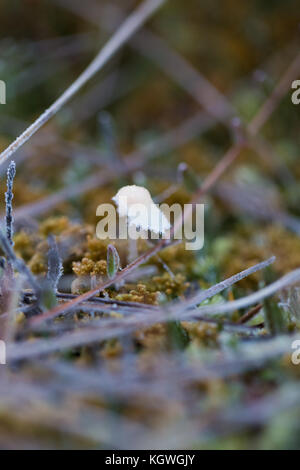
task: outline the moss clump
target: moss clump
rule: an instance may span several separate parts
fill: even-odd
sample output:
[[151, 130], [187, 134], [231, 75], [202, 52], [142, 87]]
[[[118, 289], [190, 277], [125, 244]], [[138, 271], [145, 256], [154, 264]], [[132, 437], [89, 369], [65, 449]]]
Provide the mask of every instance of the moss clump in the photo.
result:
[[29, 267], [35, 275], [45, 275], [47, 272], [47, 259], [45, 255], [41, 252], [36, 252], [32, 257], [29, 262]]
[[168, 343], [167, 326], [163, 324], [157, 324], [143, 330], [137, 331], [134, 336], [137, 343], [145, 349], [152, 351], [163, 350], [168, 347]]
[[105, 240], [100, 240], [89, 235], [88, 234], [87, 241], [87, 250], [85, 254], [85, 257], [90, 259], [94, 261], [96, 261], [100, 259], [106, 259], [108, 242]]
[[266, 233], [266, 238], [268, 243], [270, 247], [269, 251], [276, 255], [276, 262], [274, 266], [274, 270], [280, 274], [285, 274], [290, 271], [299, 268], [300, 264], [300, 240], [298, 236], [286, 230], [282, 227], [278, 226], [272, 226], [274, 227], [269, 227]]
[[[243, 270], [260, 262], [266, 258], [266, 254], [264, 249], [256, 244], [250, 239], [246, 244], [244, 239], [237, 238], [235, 237], [231, 248], [224, 257], [221, 263], [221, 269], [224, 273], [224, 278], [230, 277]], [[253, 288], [262, 278], [261, 272], [257, 272], [239, 282], [239, 286], [245, 288]]]
[[[274, 272], [280, 275], [284, 275], [290, 271], [298, 268], [300, 264], [300, 239], [294, 234], [279, 226], [270, 226], [262, 230], [256, 230], [252, 229], [244, 230], [232, 237], [228, 250], [224, 255], [220, 263], [225, 278], [229, 277], [274, 255], [276, 256], [276, 260], [273, 266]], [[239, 286], [253, 289], [262, 278], [262, 272], [257, 272], [239, 282]]]
[[131, 302], [135, 302], [147, 304], [156, 305], [158, 304], [158, 297], [159, 293], [157, 292], [152, 292], [148, 290], [147, 289], [146, 285], [142, 284], [138, 284], [135, 289], [129, 291], [131, 292], [127, 293], [124, 293], [116, 295], [115, 299], [117, 300]]
[[206, 323], [201, 321], [202, 322], [182, 322], [182, 327], [187, 331], [192, 342], [195, 341], [198, 346], [201, 345], [213, 347], [217, 346], [218, 338], [218, 330], [217, 326]]
[[88, 275], [95, 276], [102, 276], [106, 275], [107, 264], [106, 260], [94, 261], [88, 258], [84, 257], [80, 262], [73, 262], [73, 269], [74, 273], [78, 276], [84, 276]]
[[107, 265], [106, 260], [94, 261], [88, 258], [84, 258], [79, 262], [73, 262], [73, 269], [74, 273], [79, 277], [73, 281], [71, 287], [72, 293], [79, 294], [85, 292], [89, 290], [97, 284], [101, 283], [105, 275], [106, 277]]
[[120, 357], [123, 351], [122, 346], [118, 340], [114, 340], [107, 341], [102, 349], [100, 354], [102, 358], [107, 359], [115, 359]]
[[[165, 249], [159, 254], [160, 258], [167, 264], [172, 271], [177, 273], [181, 273], [188, 276], [193, 270], [196, 261], [195, 254], [192, 250], [189, 251], [185, 249], [185, 244], [183, 242]], [[157, 260], [156, 265], [160, 267], [162, 266]]]
[[42, 236], [46, 237], [50, 234], [59, 235], [70, 227], [70, 222], [68, 218], [63, 216], [59, 217], [52, 217], [47, 219], [43, 222], [42, 222], [40, 226], [39, 231]]
[[33, 237], [23, 230], [21, 230], [21, 231], [14, 235], [14, 248], [17, 255], [21, 257], [26, 261], [29, 261], [33, 256], [35, 251], [34, 246], [34, 242]]
[[173, 278], [169, 273], [165, 273], [161, 276], [153, 276], [151, 284], [150, 289], [155, 292], [159, 291], [169, 297], [177, 297], [182, 295], [189, 286], [189, 284], [186, 280], [185, 276], [181, 274], [176, 274]]
[[[21, 179], [18, 174], [14, 181], [13, 189], [14, 197], [14, 206], [16, 207], [20, 205], [23, 205], [31, 203], [47, 195], [49, 192], [42, 189], [38, 189], [28, 184], [22, 179]], [[4, 180], [0, 183], [0, 194], [4, 194], [6, 190], [6, 184]]]
[[66, 275], [72, 272], [72, 262], [82, 260], [88, 247], [87, 242], [87, 236], [91, 235], [93, 228], [88, 225], [73, 224], [67, 217], [49, 217], [39, 226], [39, 233], [30, 233], [22, 229], [14, 235], [14, 246], [16, 253], [26, 261], [35, 274], [45, 274], [47, 271], [47, 263], [49, 246], [46, 238], [50, 234], [56, 235], [56, 241], [64, 260], [64, 271]]

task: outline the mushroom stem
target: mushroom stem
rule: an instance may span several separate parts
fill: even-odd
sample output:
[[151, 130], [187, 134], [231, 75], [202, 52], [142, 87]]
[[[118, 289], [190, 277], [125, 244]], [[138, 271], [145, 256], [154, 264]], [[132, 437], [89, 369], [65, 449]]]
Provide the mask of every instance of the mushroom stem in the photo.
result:
[[137, 240], [129, 238], [128, 241], [128, 262], [130, 263], [134, 261], [138, 256], [137, 241]]

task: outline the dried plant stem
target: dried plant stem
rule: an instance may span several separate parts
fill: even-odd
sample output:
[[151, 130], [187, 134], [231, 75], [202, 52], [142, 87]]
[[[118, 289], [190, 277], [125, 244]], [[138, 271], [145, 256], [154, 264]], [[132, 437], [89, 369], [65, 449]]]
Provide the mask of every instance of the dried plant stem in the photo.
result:
[[138, 258], [117, 274], [114, 278], [106, 280], [89, 291], [83, 294], [78, 296], [72, 300], [63, 305], [60, 305], [42, 315], [32, 318], [30, 322], [33, 325], [38, 324], [43, 321], [50, 318], [54, 318], [60, 314], [67, 311], [71, 310], [82, 302], [84, 302], [113, 284], [119, 283], [123, 279], [137, 267], [145, 262], [161, 250], [161, 245], [159, 244], [152, 248]]
[[6, 211], [6, 232], [7, 238], [10, 244], [13, 245], [13, 220], [14, 222], [13, 215], [12, 201], [13, 199], [13, 183], [16, 172], [16, 168], [15, 163], [14, 161], [11, 161], [7, 171], [7, 192], [5, 193]]
[[269, 98], [264, 104], [260, 110], [249, 125], [248, 130], [249, 134], [255, 136], [267, 121], [270, 117], [276, 108], [278, 104], [283, 97], [286, 92], [286, 90], [290, 88], [292, 82], [299, 72], [300, 68], [300, 55], [299, 53], [290, 65], [277, 85]]
[[[55, 351], [92, 343], [96, 341], [108, 339], [113, 337], [125, 335], [139, 328], [145, 327], [160, 322], [164, 322], [172, 320], [186, 320], [201, 317], [204, 315], [212, 315], [228, 313], [240, 308], [244, 308], [257, 303], [270, 296], [282, 289], [295, 283], [300, 281], [300, 268], [293, 271], [266, 287], [254, 293], [237, 300], [209, 306], [200, 307], [196, 310], [192, 310], [182, 311], [181, 309], [175, 312], [174, 310], [156, 312], [151, 315], [147, 313], [138, 317], [134, 316], [127, 318], [123, 318], [120, 323], [117, 322], [107, 328], [89, 329], [69, 334], [58, 338], [54, 338], [50, 341], [46, 340], [38, 340], [33, 344], [23, 343], [12, 345], [9, 352], [11, 359], [19, 359], [47, 354]], [[293, 337], [284, 335], [277, 338], [276, 344], [278, 343], [279, 348], [273, 352], [274, 356], [281, 354], [290, 349]], [[32, 323], [39, 323], [41, 319], [49, 317], [49, 312], [39, 317], [39, 322], [35, 321], [37, 317], [30, 322]], [[299, 340], [299, 334], [293, 336]], [[266, 347], [270, 349], [268, 343]]]
[[267, 260], [257, 264], [247, 269], [242, 271], [219, 283], [203, 291], [182, 303], [182, 301], [177, 308], [177, 310], [186, 310], [199, 304], [205, 300], [214, 296], [235, 284], [241, 280], [255, 273], [260, 270], [264, 269], [269, 266], [276, 260], [274, 256]]
[[248, 322], [250, 320], [260, 311], [263, 306], [262, 304], [258, 304], [247, 312], [240, 318], [239, 319], [237, 323], [239, 324], [243, 324]]
[[46, 123], [94, 76], [129, 39], [166, 0], [146, 0], [132, 13], [128, 17], [117, 31], [109, 40], [96, 57], [84, 71], [60, 97], [31, 125], [4, 151], [0, 155], [0, 165], [9, 158]]
[[[245, 270], [198, 294], [186, 301], [172, 305], [171, 309], [173, 313], [182, 312], [186, 311], [205, 300], [212, 297], [223, 290], [229, 287], [235, 283], [261, 269], [263, 269], [273, 263], [275, 259], [273, 256], [272, 258]], [[54, 318], [58, 315], [66, 311], [65, 306], [68, 310], [73, 309], [82, 303], [92, 298], [91, 292], [96, 295], [99, 291], [99, 286], [96, 286], [95, 288], [82, 295], [75, 297], [69, 302], [63, 305], [60, 305], [46, 313], [37, 316], [31, 319], [30, 322], [33, 326], [39, 324], [47, 319]], [[128, 269], [132, 270], [133, 266], [139, 258], [135, 262], [128, 266], [114, 277], [114, 282], [118, 282], [128, 274]], [[107, 286], [111, 284], [110, 279], [103, 285]], [[155, 307], [158, 313], [160, 312], [159, 308]], [[153, 255], [153, 249], [150, 250], [152, 257]], [[153, 311], [154, 307], [152, 307]]]

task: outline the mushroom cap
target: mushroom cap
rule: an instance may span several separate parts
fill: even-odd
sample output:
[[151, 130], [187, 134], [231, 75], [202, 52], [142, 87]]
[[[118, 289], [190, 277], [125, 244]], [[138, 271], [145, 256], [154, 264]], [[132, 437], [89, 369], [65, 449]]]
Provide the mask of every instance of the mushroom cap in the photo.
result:
[[132, 224], [146, 231], [149, 230], [158, 233], [165, 233], [171, 227], [169, 222], [165, 216], [151, 198], [150, 192], [144, 187], [133, 185], [129, 185], [121, 188], [112, 199], [116, 204], [120, 217], [127, 217], [129, 227]]
[[152, 199], [149, 191], [145, 188], [140, 186], [133, 185], [129, 185], [121, 188], [117, 193], [112, 199], [116, 203], [118, 210], [120, 216], [128, 216], [128, 212], [130, 207], [134, 204], [142, 204], [146, 206], [146, 207], [150, 207], [154, 203]]

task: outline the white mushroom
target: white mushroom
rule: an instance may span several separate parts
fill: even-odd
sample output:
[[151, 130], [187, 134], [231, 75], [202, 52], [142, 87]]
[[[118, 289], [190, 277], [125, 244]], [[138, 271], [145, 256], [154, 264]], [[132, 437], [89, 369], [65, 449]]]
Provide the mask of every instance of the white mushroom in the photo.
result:
[[136, 239], [141, 238], [147, 239], [148, 230], [149, 231], [156, 235], [162, 234], [163, 235], [167, 233], [171, 226], [165, 215], [153, 201], [149, 192], [146, 188], [134, 185], [130, 185], [120, 189], [112, 199], [116, 204], [120, 218], [125, 218], [128, 228], [128, 239], [135, 242], [130, 244], [130, 261], [133, 257], [133, 248], [136, 255]]

